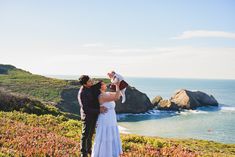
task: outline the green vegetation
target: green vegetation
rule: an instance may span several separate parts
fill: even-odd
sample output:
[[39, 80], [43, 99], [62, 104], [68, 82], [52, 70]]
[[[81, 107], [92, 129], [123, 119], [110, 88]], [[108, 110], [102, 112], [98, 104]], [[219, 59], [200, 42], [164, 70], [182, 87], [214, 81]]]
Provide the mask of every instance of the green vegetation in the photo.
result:
[[38, 115], [49, 114], [56, 116], [61, 115], [75, 119], [79, 119], [80, 118], [79, 115], [74, 114], [70, 113], [63, 112], [61, 111], [52, 104], [48, 103], [42, 103], [41, 101], [34, 99], [28, 98], [28, 97], [17, 93], [13, 93], [0, 88], [0, 110], [5, 111], [19, 111], [27, 113], [30, 113]]
[[[0, 74], [0, 83], [1, 87], [3, 87], [12, 91], [26, 94], [28, 96], [33, 97], [39, 99], [43, 101], [48, 101], [59, 102], [61, 99], [60, 94], [63, 89], [71, 87], [68, 81], [61, 80], [57, 79], [48, 78], [43, 76], [38, 75], [34, 75], [28, 72], [15, 68], [9, 68], [6, 74], [6, 70], [5, 70], [4, 74]], [[2, 69], [6, 69], [5, 65], [0, 65], [0, 72], [1, 70]]]
[[[64, 156], [68, 155], [73, 156], [80, 156], [79, 147], [80, 147], [81, 123], [79, 120], [74, 120], [67, 118], [64, 116], [40, 115], [40, 116], [33, 114], [22, 113], [14, 111], [15, 112], [0, 112], [0, 134], [0, 156]], [[189, 139], [186, 140], [170, 139], [155, 137], [148, 137], [133, 135], [125, 135], [121, 135], [123, 148], [123, 157], [144, 156], [191, 156], [193, 157], [198, 156], [235, 156], [235, 144], [224, 144], [208, 141]]]
[[[0, 123], [2, 124], [0, 127], [0, 136], [1, 134], [0, 143], [0, 152], [8, 156], [65, 156], [69, 154], [74, 156], [78, 156], [79, 144], [78, 140], [80, 133], [80, 127], [81, 125], [79, 121], [72, 120], [67, 118], [63, 116], [59, 116], [55, 117], [51, 115], [46, 115], [38, 116], [33, 114], [29, 114], [16, 112], [0, 112]], [[66, 137], [69, 135], [71, 136], [71, 133], [74, 133], [71, 139]]]

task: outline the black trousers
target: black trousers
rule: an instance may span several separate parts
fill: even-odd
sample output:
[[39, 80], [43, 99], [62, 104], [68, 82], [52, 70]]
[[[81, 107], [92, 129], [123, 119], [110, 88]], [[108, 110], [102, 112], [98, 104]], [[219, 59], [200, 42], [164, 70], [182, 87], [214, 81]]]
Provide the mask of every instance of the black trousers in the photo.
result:
[[95, 131], [96, 124], [97, 120], [97, 118], [91, 118], [93, 119], [88, 119], [82, 120], [82, 129], [81, 146], [81, 157], [87, 157], [89, 153], [90, 154], [91, 154], [92, 144], [92, 138]]

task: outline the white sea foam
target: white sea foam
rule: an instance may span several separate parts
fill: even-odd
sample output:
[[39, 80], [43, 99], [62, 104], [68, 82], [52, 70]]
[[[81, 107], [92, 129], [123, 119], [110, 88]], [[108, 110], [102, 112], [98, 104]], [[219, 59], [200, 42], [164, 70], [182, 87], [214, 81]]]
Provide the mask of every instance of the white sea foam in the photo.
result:
[[128, 132], [128, 129], [119, 125], [118, 127], [120, 132], [121, 133], [126, 134], [130, 134], [130, 132]]
[[136, 113], [138, 114], [132, 113], [118, 114], [117, 115], [118, 120], [120, 118], [124, 118], [129, 115], [138, 115], [136, 116], [141, 115], [169, 115], [177, 113], [175, 111], [171, 111], [157, 110], [149, 110], [149, 111], [142, 113]]
[[208, 112], [207, 111], [197, 110], [183, 110], [185, 111], [181, 111], [180, 114], [180, 115], [184, 115], [197, 114], [208, 114]]
[[205, 114], [209, 113], [207, 111], [199, 110], [184, 110], [179, 112], [177, 111], [172, 111], [156, 110], [150, 110], [144, 113], [132, 114], [134, 113], [118, 114], [117, 115], [117, 119], [119, 120], [124, 118], [129, 115], [136, 116], [134, 115], [139, 116], [147, 115], [158, 116], [166, 116], [170, 115], [168, 116], [177, 115], [183, 115], [198, 114]]
[[235, 112], [235, 107], [223, 106], [219, 109], [221, 109], [221, 111], [226, 112]]

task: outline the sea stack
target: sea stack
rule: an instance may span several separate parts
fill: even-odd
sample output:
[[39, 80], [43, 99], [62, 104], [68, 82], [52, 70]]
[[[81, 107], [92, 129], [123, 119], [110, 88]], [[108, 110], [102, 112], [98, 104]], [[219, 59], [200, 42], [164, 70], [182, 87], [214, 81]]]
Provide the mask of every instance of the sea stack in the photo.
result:
[[218, 101], [212, 96], [200, 91], [191, 91], [184, 89], [180, 89], [168, 100], [160, 100], [157, 105], [155, 102], [155, 104], [157, 109], [162, 110], [173, 110], [190, 109], [196, 109], [197, 107], [206, 106], [218, 106]]

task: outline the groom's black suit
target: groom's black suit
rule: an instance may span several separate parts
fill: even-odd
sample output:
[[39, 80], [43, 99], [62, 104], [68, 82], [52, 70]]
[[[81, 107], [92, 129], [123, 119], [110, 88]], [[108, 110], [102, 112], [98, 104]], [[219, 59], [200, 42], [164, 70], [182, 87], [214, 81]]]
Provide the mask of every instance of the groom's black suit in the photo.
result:
[[87, 157], [87, 155], [91, 153], [92, 141], [92, 137], [94, 133], [98, 116], [100, 112], [99, 107], [100, 106], [98, 100], [94, 94], [93, 93], [93, 89], [95, 88], [95, 84], [93, 87], [87, 88], [83, 86], [81, 87], [79, 91], [78, 96], [79, 103], [81, 107], [80, 109], [82, 124], [83, 122], [82, 129], [81, 148], [81, 156], [83, 157]]

